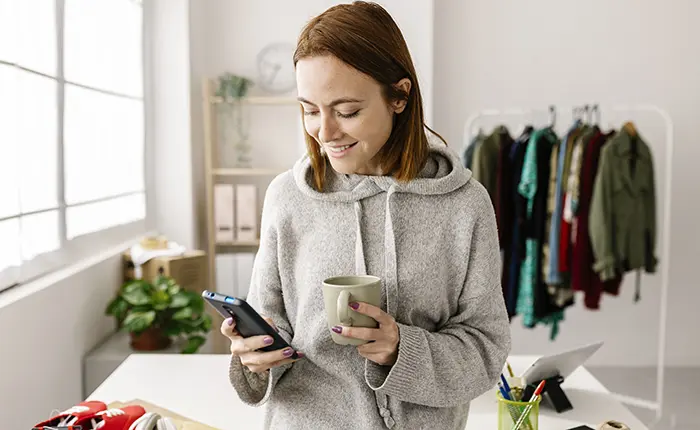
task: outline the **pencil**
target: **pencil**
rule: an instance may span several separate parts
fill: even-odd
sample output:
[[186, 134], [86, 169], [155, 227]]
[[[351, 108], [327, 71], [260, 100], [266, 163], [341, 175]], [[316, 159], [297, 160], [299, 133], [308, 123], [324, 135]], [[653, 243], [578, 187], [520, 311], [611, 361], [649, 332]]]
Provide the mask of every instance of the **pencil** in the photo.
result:
[[514, 377], [514, 374], [512, 369], [509, 363], [507, 361], [506, 363], [507, 367], [510, 377]]

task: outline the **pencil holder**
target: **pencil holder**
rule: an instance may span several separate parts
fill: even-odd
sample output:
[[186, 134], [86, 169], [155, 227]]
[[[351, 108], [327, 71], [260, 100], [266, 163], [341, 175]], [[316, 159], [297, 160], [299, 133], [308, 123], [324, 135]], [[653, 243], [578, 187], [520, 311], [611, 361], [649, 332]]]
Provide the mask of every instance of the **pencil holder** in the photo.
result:
[[[500, 393], [497, 393], [498, 405], [498, 430], [538, 430], [539, 407], [541, 396], [532, 402], [512, 401], [504, 399]], [[525, 413], [525, 418], [517, 428], [516, 425]]]

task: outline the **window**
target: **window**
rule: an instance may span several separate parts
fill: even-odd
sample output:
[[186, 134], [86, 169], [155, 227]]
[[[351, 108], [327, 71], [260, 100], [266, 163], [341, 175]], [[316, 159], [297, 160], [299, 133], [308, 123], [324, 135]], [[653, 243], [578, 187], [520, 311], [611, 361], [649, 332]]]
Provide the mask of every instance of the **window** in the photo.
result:
[[33, 278], [146, 231], [145, 137], [143, 74], [142, 4], [136, 0], [0, 0], [0, 291]]

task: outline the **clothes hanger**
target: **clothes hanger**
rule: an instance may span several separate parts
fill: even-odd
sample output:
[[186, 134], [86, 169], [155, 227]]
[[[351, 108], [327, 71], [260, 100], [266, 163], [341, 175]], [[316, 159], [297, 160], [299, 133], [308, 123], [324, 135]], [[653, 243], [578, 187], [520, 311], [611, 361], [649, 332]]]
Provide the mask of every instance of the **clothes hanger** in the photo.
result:
[[638, 133], [636, 128], [634, 124], [630, 121], [628, 121], [624, 123], [622, 127], [629, 135], [633, 137], [637, 137]]
[[554, 105], [550, 105], [549, 108], [549, 128], [552, 129], [555, 127], [556, 121], [556, 109]]
[[591, 111], [591, 117], [593, 121], [593, 122], [596, 126], [600, 127], [601, 121], [601, 113], [598, 104], [594, 104]]

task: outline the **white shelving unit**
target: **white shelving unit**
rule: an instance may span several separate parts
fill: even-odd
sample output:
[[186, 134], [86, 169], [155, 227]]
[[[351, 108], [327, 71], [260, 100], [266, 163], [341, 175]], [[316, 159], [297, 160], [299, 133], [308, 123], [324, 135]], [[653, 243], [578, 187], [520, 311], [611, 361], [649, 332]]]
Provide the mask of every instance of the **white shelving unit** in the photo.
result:
[[[217, 162], [219, 147], [215, 109], [218, 104], [234, 102], [215, 95], [216, 89], [216, 81], [205, 77], [202, 82], [205, 155], [206, 218], [207, 245], [210, 290], [216, 290], [216, 257], [218, 253], [254, 252], [259, 245], [259, 240], [216, 243], [214, 215], [214, 185], [223, 182], [249, 183], [253, 182], [263, 186], [279, 174], [292, 167], [293, 159], [288, 166], [270, 167], [235, 168], [219, 166]], [[257, 105], [262, 107], [287, 106], [298, 106], [298, 102], [294, 97], [264, 96], [252, 96], [236, 101], [245, 105]], [[260, 189], [261, 194], [265, 191]]]

